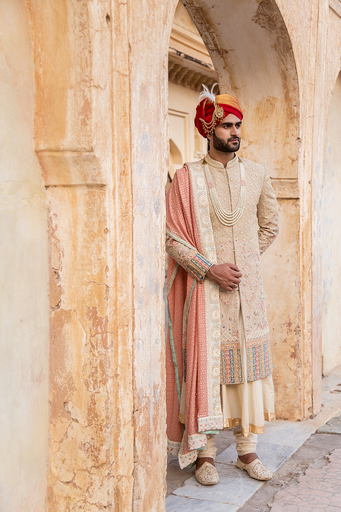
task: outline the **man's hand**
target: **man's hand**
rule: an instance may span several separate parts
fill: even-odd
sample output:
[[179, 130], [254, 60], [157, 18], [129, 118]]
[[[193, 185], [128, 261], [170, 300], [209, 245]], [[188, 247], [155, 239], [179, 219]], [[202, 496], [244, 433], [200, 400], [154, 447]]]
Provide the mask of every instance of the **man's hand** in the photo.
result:
[[211, 279], [222, 288], [231, 291], [235, 289], [238, 285], [242, 276], [237, 266], [233, 264], [229, 263], [226, 263], [218, 265], [213, 265], [209, 270], [205, 276]]

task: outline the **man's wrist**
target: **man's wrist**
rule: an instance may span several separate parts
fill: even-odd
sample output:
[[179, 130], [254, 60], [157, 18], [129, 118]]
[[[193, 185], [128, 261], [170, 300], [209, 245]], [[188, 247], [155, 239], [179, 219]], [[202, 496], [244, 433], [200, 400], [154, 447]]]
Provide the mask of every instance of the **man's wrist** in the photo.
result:
[[208, 270], [206, 274], [206, 277], [211, 278], [212, 276], [212, 271], [216, 265], [214, 264], [212, 264], [210, 268]]

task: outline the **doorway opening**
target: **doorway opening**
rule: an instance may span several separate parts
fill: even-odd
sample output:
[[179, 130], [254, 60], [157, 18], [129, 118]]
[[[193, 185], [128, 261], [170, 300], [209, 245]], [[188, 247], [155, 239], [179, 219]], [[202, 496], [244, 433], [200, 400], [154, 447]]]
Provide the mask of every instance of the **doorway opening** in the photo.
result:
[[[256, 0], [183, 0], [177, 4], [170, 38], [168, 58], [169, 104], [170, 172], [174, 172], [187, 161], [196, 161], [207, 153], [207, 141], [198, 134], [194, 126], [194, 119], [198, 95], [204, 83], [210, 88], [217, 81], [216, 93], [227, 93], [236, 96], [244, 112], [244, 120], [240, 156], [267, 165], [276, 193], [283, 185], [292, 187], [284, 197], [278, 192], [282, 235], [263, 257], [264, 283], [268, 316], [271, 331], [273, 357], [275, 366], [274, 377], [277, 404], [276, 413], [279, 418], [303, 419], [303, 371], [298, 361], [304, 348], [297, 327], [300, 322], [300, 289], [295, 290], [293, 299], [292, 281], [299, 283], [300, 268], [299, 253], [300, 204], [295, 191], [298, 177], [299, 101], [298, 81], [294, 55], [286, 26], [275, 0], [260, 1]], [[177, 459], [171, 458], [168, 465], [168, 494], [193, 474], [193, 470], [178, 472]], [[230, 441], [219, 433], [217, 446], [221, 442], [224, 450]], [[291, 281], [287, 280], [286, 261], [292, 260]], [[175, 160], [175, 153], [179, 159], [179, 152], [182, 158], [181, 163]]]

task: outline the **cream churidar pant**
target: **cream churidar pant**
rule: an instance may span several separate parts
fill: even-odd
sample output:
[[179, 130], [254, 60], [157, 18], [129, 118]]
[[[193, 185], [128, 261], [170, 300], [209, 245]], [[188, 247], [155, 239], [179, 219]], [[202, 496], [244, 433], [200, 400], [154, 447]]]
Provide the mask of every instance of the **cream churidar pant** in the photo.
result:
[[[247, 367], [246, 344], [244, 326], [241, 308], [239, 291], [236, 291], [238, 298], [239, 322], [239, 326], [243, 375], [243, 383], [239, 384], [235, 384], [221, 385], [221, 391], [222, 407], [224, 419], [224, 429], [235, 427], [234, 432], [238, 455], [243, 455], [256, 452], [257, 438], [257, 434], [265, 433], [265, 421], [272, 421], [275, 419], [274, 406], [274, 392], [272, 375], [260, 380], [249, 382], [247, 380]], [[209, 437], [206, 449], [199, 451], [198, 457], [210, 457], [215, 458], [216, 452], [214, 435]], [[225, 304], [221, 301], [221, 308], [224, 308]]]

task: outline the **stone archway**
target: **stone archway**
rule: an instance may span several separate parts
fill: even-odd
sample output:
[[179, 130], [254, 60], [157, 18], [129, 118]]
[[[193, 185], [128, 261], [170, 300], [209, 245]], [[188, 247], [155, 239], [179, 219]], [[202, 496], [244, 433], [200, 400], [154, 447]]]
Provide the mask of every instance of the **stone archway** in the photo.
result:
[[337, 223], [341, 217], [341, 204], [339, 199], [341, 194], [341, 148], [339, 140], [339, 135], [341, 131], [341, 72], [336, 81], [331, 99], [328, 118], [327, 139], [326, 160], [322, 199], [322, 338], [323, 374], [327, 374], [335, 367], [341, 364], [341, 344], [339, 335], [341, 327], [341, 275], [340, 268], [341, 238], [340, 229]]
[[279, 203], [281, 215], [280, 237], [263, 257], [264, 278], [268, 313], [272, 335], [272, 343], [275, 367], [274, 376], [277, 398], [276, 412], [279, 417], [296, 420], [310, 416], [311, 398], [310, 390], [306, 391], [301, 361], [310, 358], [310, 349], [305, 348], [300, 334], [301, 316], [300, 254], [300, 206], [298, 186], [298, 176], [300, 133], [299, 122], [299, 95], [296, 65], [291, 43], [284, 20], [275, 1], [243, 0], [239, 2], [208, 0], [182, 0], [207, 47], [219, 78], [220, 91], [231, 93], [237, 96], [245, 112], [242, 153], [247, 158], [261, 162], [267, 165]]

